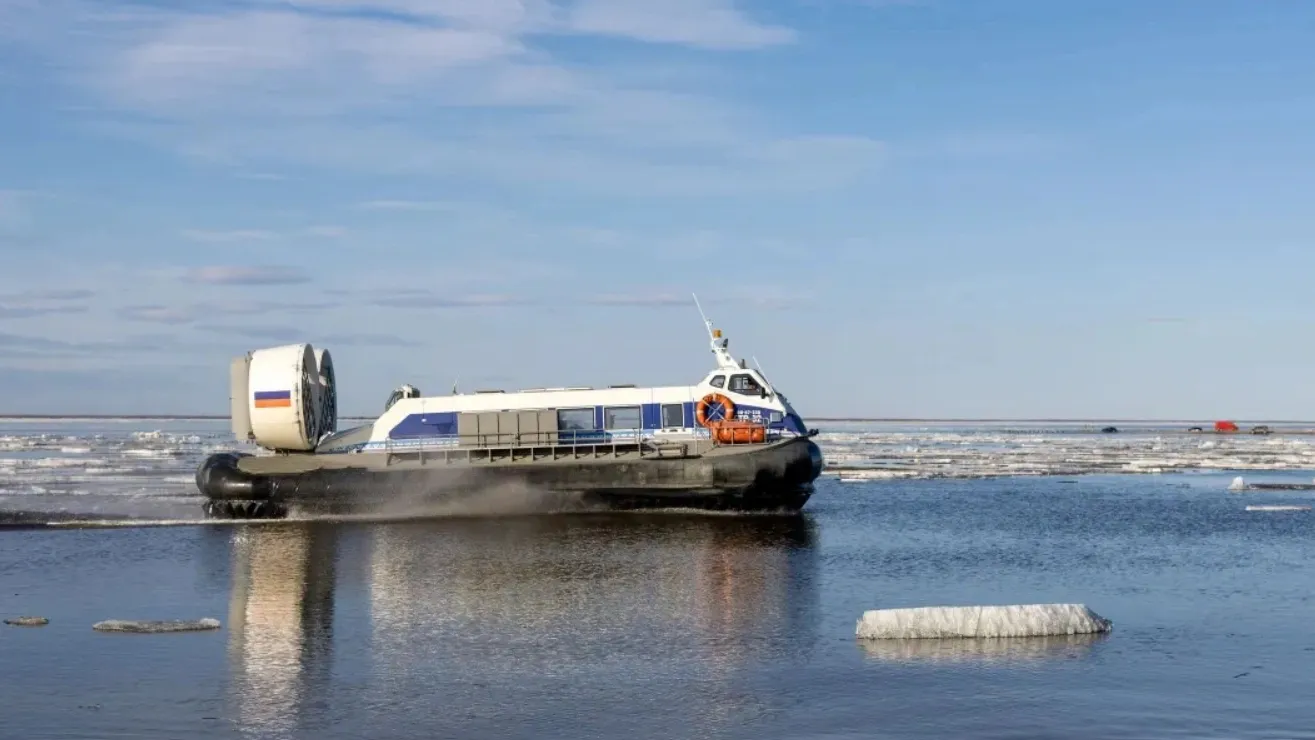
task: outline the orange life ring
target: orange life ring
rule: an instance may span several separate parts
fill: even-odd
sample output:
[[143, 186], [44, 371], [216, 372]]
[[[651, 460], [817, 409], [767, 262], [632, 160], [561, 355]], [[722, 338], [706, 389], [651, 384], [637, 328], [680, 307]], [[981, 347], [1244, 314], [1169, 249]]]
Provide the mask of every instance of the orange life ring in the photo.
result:
[[[734, 418], [735, 407], [733, 402], [723, 394], [713, 392], [706, 395], [698, 401], [695, 408], [696, 421], [700, 426], [710, 427], [723, 421], [728, 421]], [[709, 407], [714, 403], [720, 403], [724, 410], [723, 419], [717, 420], [708, 420]]]

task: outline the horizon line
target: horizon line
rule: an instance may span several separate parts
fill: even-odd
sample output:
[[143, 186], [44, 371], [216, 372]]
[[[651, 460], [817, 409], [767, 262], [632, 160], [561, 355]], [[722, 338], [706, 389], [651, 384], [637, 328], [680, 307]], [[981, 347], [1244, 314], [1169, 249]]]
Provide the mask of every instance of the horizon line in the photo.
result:
[[[1223, 419], [1213, 418], [1207, 421], [1197, 418], [1071, 417], [889, 417], [867, 416], [811, 416], [809, 421], [826, 422], [938, 423], [1158, 423], [1162, 424], [1175, 423], [1205, 424], [1223, 420], [1235, 422], [1269, 424], [1315, 424], [1315, 420], [1297, 419], [1270, 419], [1238, 417]], [[0, 419], [31, 420], [62, 420], [85, 419], [123, 420], [222, 420], [231, 418], [226, 415], [204, 414], [80, 414], [0, 413]], [[377, 419], [379, 416], [351, 415], [340, 415], [339, 420], [366, 421]]]

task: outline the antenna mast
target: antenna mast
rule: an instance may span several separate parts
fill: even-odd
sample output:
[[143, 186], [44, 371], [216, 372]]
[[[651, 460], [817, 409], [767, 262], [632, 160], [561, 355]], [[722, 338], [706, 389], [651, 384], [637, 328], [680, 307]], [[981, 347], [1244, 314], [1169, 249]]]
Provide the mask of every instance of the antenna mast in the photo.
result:
[[696, 294], [692, 294], [698, 310], [704, 322], [710, 337], [711, 350], [717, 359], [718, 365], [721, 369], [738, 369], [738, 365], [728, 350], [728, 338], [722, 336], [721, 330], [713, 328], [713, 324], [703, 311]]
[[711, 320], [705, 314], [697, 298], [697, 295], [692, 293], [693, 298], [697, 309], [705, 324], [705, 326], [709, 334], [710, 339], [714, 339], [716, 338]]

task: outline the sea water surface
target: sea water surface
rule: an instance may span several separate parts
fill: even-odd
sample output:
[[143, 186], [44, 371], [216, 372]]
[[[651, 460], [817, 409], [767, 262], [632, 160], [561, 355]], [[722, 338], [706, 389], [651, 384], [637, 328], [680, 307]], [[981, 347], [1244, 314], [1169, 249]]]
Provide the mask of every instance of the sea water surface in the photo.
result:
[[[1247, 503], [1315, 503], [1315, 492], [1228, 492], [1232, 478], [1298, 481], [1315, 479], [1315, 437], [1188, 436], [1175, 429], [1129, 429], [1114, 436], [1062, 426], [832, 424], [823, 427], [822, 445], [832, 463], [880, 471], [874, 479], [842, 482], [827, 476], [802, 516], [590, 513], [433, 518], [402, 522], [200, 523], [192, 471], [203, 455], [232, 446], [221, 421], [0, 422], [0, 520], [171, 520], [172, 525], [0, 530], [0, 616], [48, 616], [44, 628], [0, 627], [0, 664], [5, 670], [0, 735], [27, 738], [429, 738], [433, 737], [1004, 738], [1315, 738], [1314, 512], [1246, 512]], [[1116, 624], [1109, 636], [1020, 640], [869, 642], [854, 639], [855, 622], [865, 609], [907, 606], [1081, 601]], [[103, 634], [90, 629], [100, 619], [191, 619], [209, 616], [224, 622], [217, 632], [159, 635]]]

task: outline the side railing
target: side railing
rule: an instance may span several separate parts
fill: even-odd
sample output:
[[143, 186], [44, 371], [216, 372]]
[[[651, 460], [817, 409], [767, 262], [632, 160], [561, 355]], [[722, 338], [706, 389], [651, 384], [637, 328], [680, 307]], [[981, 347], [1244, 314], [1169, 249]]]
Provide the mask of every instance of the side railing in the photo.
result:
[[664, 439], [662, 435], [638, 432], [603, 430], [572, 430], [497, 432], [447, 435], [385, 441], [382, 448], [391, 462], [394, 457], [417, 458], [423, 463], [427, 459], [440, 458], [448, 462], [454, 457], [461, 459], [539, 459], [538, 451], [543, 451], [542, 457], [597, 457], [602, 456], [681, 457], [699, 453], [701, 448], [760, 445], [776, 441], [785, 436], [782, 431], [767, 429], [761, 441], [754, 441], [744, 435], [719, 439], [715, 432], [709, 435]]

